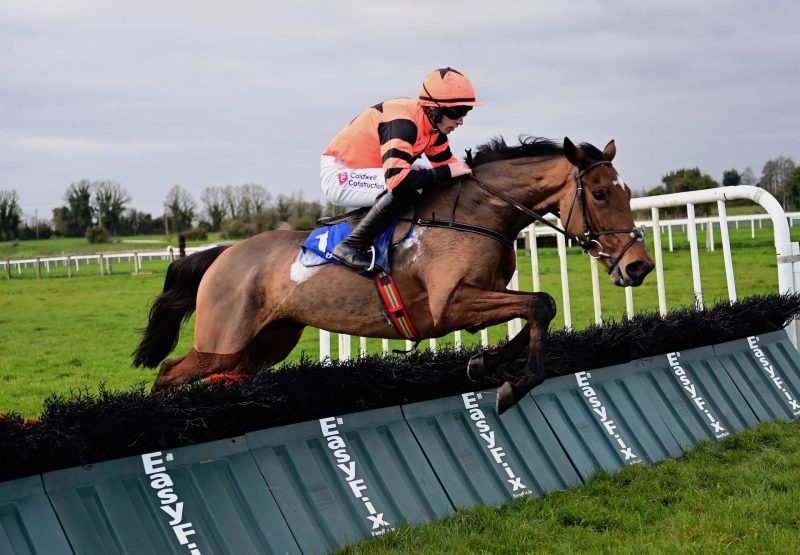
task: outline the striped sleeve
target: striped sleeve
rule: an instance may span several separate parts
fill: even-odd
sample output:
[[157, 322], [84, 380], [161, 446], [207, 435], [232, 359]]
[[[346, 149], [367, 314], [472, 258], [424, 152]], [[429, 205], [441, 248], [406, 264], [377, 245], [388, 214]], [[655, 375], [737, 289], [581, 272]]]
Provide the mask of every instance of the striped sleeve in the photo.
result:
[[435, 141], [426, 149], [425, 154], [433, 167], [436, 167], [449, 164], [458, 160], [456, 158], [452, 153], [449, 147], [449, 144], [446, 133], [439, 133]]
[[413, 146], [417, 138], [418, 128], [412, 120], [400, 118], [379, 124], [378, 131], [382, 161], [387, 188], [391, 191], [402, 185], [403, 189], [424, 188], [450, 176], [449, 168], [445, 167], [417, 170], [411, 170], [411, 166], [414, 161]]

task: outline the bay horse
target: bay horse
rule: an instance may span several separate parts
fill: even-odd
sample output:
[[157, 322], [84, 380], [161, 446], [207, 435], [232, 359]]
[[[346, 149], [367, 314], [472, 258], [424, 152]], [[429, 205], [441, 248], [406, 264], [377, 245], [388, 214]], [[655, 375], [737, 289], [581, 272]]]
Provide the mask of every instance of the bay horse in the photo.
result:
[[[563, 232], [603, 263], [616, 286], [639, 286], [653, 267], [640, 230], [635, 229], [630, 207], [631, 192], [611, 163], [617, 150], [612, 139], [602, 151], [587, 143], [576, 146], [566, 137], [562, 145], [540, 137], [523, 136], [519, 145], [509, 146], [500, 136], [477, 148], [476, 156], [467, 158], [474, 172], [425, 191], [413, 207], [413, 218], [396, 229], [390, 259], [393, 276], [420, 339], [439, 337], [463, 328], [471, 331], [522, 317], [528, 324], [497, 352], [482, 352], [467, 363], [473, 376], [490, 371], [501, 360], [515, 360], [528, 346], [529, 352], [525, 372], [515, 383], [505, 382], [497, 391], [496, 409], [501, 414], [544, 379], [544, 343], [550, 322], [556, 314], [556, 303], [546, 292], [528, 293], [506, 289], [516, 266], [515, 241], [520, 231], [547, 212], [561, 216]], [[309, 232], [277, 230], [264, 232], [232, 246], [218, 246], [173, 262], [167, 272], [163, 292], [153, 303], [140, 345], [134, 352], [133, 366], [156, 367], [176, 346], [181, 325], [196, 309], [193, 348], [184, 356], [163, 361], [152, 388], [155, 392], [217, 373], [241, 375], [284, 360], [299, 341], [305, 326], [359, 336], [394, 339], [404, 338], [385, 315], [373, 280], [337, 263], [305, 268], [299, 261], [300, 247]], [[412, 237], [401, 241], [410, 225], [414, 226]]]

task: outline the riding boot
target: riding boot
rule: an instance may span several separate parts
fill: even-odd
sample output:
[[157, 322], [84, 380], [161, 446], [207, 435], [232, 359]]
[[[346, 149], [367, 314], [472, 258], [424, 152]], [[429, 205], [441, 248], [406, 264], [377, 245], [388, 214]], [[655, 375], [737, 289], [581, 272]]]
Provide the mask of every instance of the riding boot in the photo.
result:
[[407, 204], [407, 197], [402, 195], [393, 195], [390, 191], [379, 198], [349, 235], [332, 250], [333, 257], [362, 274], [368, 275], [374, 272], [375, 251], [372, 244], [377, 235], [381, 233]]

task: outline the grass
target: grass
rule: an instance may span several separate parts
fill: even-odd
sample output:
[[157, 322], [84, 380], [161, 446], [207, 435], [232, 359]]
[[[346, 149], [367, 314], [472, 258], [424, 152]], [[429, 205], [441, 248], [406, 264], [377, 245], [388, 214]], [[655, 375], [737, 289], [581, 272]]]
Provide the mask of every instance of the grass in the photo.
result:
[[[403, 527], [398, 532], [345, 549], [344, 553], [659, 553], [798, 552], [800, 516], [795, 501], [800, 493], [800, 426], [796, 423], [772, 422], [729, 438], [719, 444], [704, 442], [680, 459], [630, 467], [614, 475], [599, 473], [585, 484], [565, 492], [553, 492], [540, 499], [522, 499], [497, 507], [479, 507], [459, 510], [453, 517], [418, 528]], [[46, 396], [78, 389], [93, 392], [99, 383], [121, 389], [151, 382], [155, 371], [130, 369], [130, 353], [138, 341], [136, 330], [145, 324], [149, 302], [162, 288], [166, 263], [151, 262], [142, 275], [132, 275], [132, 265], [116, 264], [111, 275], [100, 276], [98, 270], [85, 267], [71, 279], [48, 277], [37, 279], [31, 268], [10, 280], [0, 279], [0, 412], [16, 411], [27, 417], [37, 417]], [[764, 228], [751, 240], [749, 229], [731, 230], [738, 296], [772, 292], [777, 289], [776, 259], [770, 231]], [[686, 234], [674, 233], [675, 252], [664, 252], [668, 307], [694, 304]], [[587, 258], [578, 251], [569, 255], [573, 326], [580, 329], [594, 321]], [[704, 299], [708, 302], [727, 297], [721, 249], [709, 253], [700, 245]], [[554, 249], [539, 250], [542, 289], [552, 293], [561, 308], [559, 262]], [[619, 319], [625, 310], [624, 292], [600, 276], [604, 319]], [[633, 292], [637, 311], [657, 309], [655, 277]], [[318, 351], [318, 331], [307, 329], [290, 359], [297, 360], [303, 350], [315, 356]], [[26, 253], [17, 257], [53, 254], [40, 246], [20, 243], [17, 247], [2, 246], [1, 259], [10, 247]], [[519, 256], [520, 288], [531, 290], [530, 258]], [[176, 351], [185, 352], [191, 344], [191, 321], [185, 330]], [[497, 326], [489, 333], [492, 344], [505, 336], [506, 326]], [[68, 243], [43, 241], [45, 249], [71, 249]], [[464, 334], [465, 343], [477, 342], [480, 337]], [[563, 326], [561, 313], [553, 324], [557, 328]], [[369, 341], [371, 349], [379, 349], [378, 342]]]
[[[71, 279], [52, 276], [66, 273], [55, 271], [38, 280], [32, 267], [24, 270], [21, 277], [14, 272], [10, 280], [0, 278], [0, 412], [16, 411], [27, 417], [39, 416], [45, 398], [53, 393], [64, 394], [76, 389], [95, 391], [98, 384], [121, 389], [152, 381], [155, 371], [130, 368], [130, 354], [140, 340], [137, 331], [145, 325], [150, 301], [161, 291], [167, 262], [146, 261], [141, 275], [132, 275], [133, 263], [113, 264], [111, 275], [100, 276], [97, 266], [85, 266]], [[777, 291], [776, 261], [770, 230], [762, 229], [753, 240], [748, 229], [730, 230], [738, 296]], [[694, 305], [689, 256], [685, 233], [673, 235], [675, 252], [664, 252], [668, 307]], [[575, 248], [569, 254], [569, 277], [573, 328], [580, 329], [594, 322], [588, 257]], [[700, 251], [704, 297], [707, 302], [728, 297], [720, 246], [714, 252]], [[541, 248], [539, 252], [541, 287], [556, 298], [560, 312], [553, 324], [554, 328], [564, 327], [559, 264], [556, 250]], [[625, 291], [614, 286], [601, 274], [601, 293], [604, 319], [619, 319], [625, 312]], [[634, 290], [634, 305], [637, 311], [658, 310], [655, 276], [650, 276], [643, 286]], [[303, 351], [315, 358], [319, 352], [318, 330], [308, 328], [288, 360], [297, 361]], [[518, 261], [520, 289], [532, 290], [530, 258], [521, 254]], [[193, 321], [184, 328], [176, 353], [186, 352], [191, 346]], [[489, 344], [494, 344], [507, 336], [507, 326], [501, 325], [489, 329]], [[53, 248], [49, 241], [21, 242], [18, 247], [34, 253], [39, 243], [45, 251]], [[480, 343], [480, 336], [463, 332], [463, 345]], [[377, 353], [381, 350], [380, 340], [368, 340], [368, 351]], [[455, 339], [451, 335], [438, 341], [438, 345], [452, 345]], [[389, 348], [404, 348], [404, 341], [392, 341]], [[352, 353], [358, 353], [358, 339], [351, 338]], [[331, 349], [334, 357], [338, 354], [335, 344]]]
[[800, 423], [770, 422], [725, 439], [722, 443], [702, 442], [680, 459], [665, 461], [655, 465], [632, 465], [613, 475], [600, 472], [585, 483], [568, 491], [550, 493], [541, 499], [522, 498], [504, 505], [463, 509], [447, 519], [417, 528], [406, 527], [394, 533], [346, 548], [341, 553], [358, 554], [422, 553], [710, 553], [796, 553], [800, 545], [800, 512], [795, 501], [800, 493]]

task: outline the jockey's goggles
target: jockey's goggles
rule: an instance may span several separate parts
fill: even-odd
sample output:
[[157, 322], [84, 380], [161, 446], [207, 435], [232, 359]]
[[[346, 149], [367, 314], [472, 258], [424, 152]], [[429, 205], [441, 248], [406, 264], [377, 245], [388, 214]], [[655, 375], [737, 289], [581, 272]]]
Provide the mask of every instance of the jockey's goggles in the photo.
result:
[[441, 113], [448, 118], [453, 120], [457, 120], [466, 116], [469, 111], [472, 110], [472, 106], [468, 106], [458, 105], [460, 106], [444, 107], [441, 108]]

